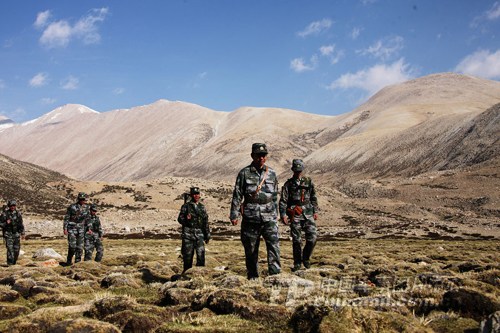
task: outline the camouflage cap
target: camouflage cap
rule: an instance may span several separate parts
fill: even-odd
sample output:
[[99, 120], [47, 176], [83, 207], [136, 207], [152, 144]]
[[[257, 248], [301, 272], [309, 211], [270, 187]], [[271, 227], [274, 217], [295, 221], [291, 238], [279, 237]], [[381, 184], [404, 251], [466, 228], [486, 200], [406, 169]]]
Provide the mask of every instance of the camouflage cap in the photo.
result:
[[252, 153], [255, 154], [268, 154], [268, 150], [267, 149], [266, 144], [262, 143], [254, 143], [252, 146]]
[[304, 162], [300, 159], [293, 159], [292, 164], [291, 170], [295, 172], [296, 171], [303, 171], [305, 167]]
[[200, 191], [198, 187], [191, 187], [190, 190], [190, 194], [192, 195], [196, 194], [200, 194]]
[[9, 207], [14, 206], [18, 205], [17, 204], [16, 200], [11, 199], [13, 200], [8, 200], [7, 205]]
[[79, 192], [78, 195], [77, 200], [85, 200], [87, 199], [87, 195], [83, 192]]

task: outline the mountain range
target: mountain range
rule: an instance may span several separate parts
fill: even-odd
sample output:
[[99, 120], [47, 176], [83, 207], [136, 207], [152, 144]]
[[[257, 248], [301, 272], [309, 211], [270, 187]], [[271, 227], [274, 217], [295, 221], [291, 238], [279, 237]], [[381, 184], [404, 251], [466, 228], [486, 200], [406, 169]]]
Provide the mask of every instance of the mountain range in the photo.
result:
[[167, 176], [209, 178], [232, 181], [238, 170], [250, 163], [250, 149], [253, 142], [265, 142], [270, 152], [268, 163], [281, 175], [288, 174], [292, 158], [304, 158], [308, 173], [325, 180], [370, 175], [374, 177], [397, 175], [411, 176], [426, 172], [468, 166], [499, 157], [498, 141], [500, 130], [500, 82], [451, 73], [441, 73], [420, 78], [384, 88], [355, 110], [339, 116], [316, 115], [288, 109], [245, 107], [229, 112], [215, 111], [198, 105], [177, 101], [160, 100], [150, 105], [99, 113], [83, 105], [68, 104], [55, 109], [39, 118], [20, 124], [14, 124], [4, 118], [0, 120], [0, 136], [0, 153], [22, 161], [30, 162], [81, 180], [127, 181], [153, 179]]

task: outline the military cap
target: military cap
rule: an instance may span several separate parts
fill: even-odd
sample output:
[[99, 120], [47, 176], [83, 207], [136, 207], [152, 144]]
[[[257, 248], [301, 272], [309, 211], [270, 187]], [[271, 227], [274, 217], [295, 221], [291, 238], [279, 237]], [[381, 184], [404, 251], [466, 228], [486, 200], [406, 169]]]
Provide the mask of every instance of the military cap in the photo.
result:
[[7, 205], [9, 207], [14, 206], [18, 205], [17, 204], [16, 200], [8, 200]]
[[87, 195], [83, 192], [79, 192], [78, 195], [77, 199], [80, 200], [85, 200], [87, 199]]
[[199, 194], [200, 194], [200, 191], [198, 187], [191, 187], [190, 190], [190, 195]]
[[254, 143], [252, 146], [252, 153], [255, 154], [260, 154], [265, 153], [263, 154], [268, 154], [268, 150], [267, 149], [266, 144], [262, 143]]
[[98, 210], [96, 205], [94, 204], [93, 203], [90, 207], [91, 212], [92, 211], [96, 211], [95, 212]]
[[293, 159], [292, 164], [291, 170], [294, 171], [303, 171], [305, 167], [304, 164], [304, 162], [300, 159]]

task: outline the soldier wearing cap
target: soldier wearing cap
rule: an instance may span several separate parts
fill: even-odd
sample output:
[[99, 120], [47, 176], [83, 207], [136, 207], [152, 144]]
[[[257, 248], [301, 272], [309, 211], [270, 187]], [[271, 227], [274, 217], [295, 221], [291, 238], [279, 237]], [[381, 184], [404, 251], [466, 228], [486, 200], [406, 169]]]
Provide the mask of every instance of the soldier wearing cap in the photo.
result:
[[7, 203], [8, 209], [2, 212], [0, 216], [0, 226], [6, 246], [7, 250], [7, 265], [15, 265], [19, 256], [21, 244], [20, 240], [24, 239], [25, 231], [23, 223], [22, 215], [17, 209], [17, 204], [15, 200], [9, 200]]
[[[313, 182], [309, 177], [301, 176], [305, 167], [304, 162], [300, 159], [293, 159], [292, 164], [293, 177], [287, 180], [282, 188], [279, 206], [281, 220], [286, 224], [290, 224], [290, 233], [292, 238], [294, 265], [292, 271], [300, 270], [302, 263], [305, 268], [310, 268], [310, 258], [316, 243], [317, 236], [317, 232], [315, 220], [317, 221], [318, 203]], [[305, 234], [306, 245], [302, 250], [302, 230]]]
[[90, 216], [86, 219], [85, 224], [84, 249], [85, 252], [84, 257], [84, 261], [88, 261], [92, 260], [92, 255], [95, 248], [96, 251], [95, 261], [99, 263], [102, 259], [104, 250], [102, 242], [103, 232], [101, 222], [99, 217], [97, 214], [97, 207], [94, 203], [90, 207]]
[[242, 216], [241, 233], [241, 239], [245, 252], [247, 275], [248, 279], [254, 279], [259, 277], [258, 266], [258, 255], [261, 235], [266, 243], [268, 267], [269, 275], [277, 274], [281, 271], [278, 227], [277, 218], [278, 214], [277, 210], [278, 204], [277, 196], [278, 192], [278, 180], [275, 171], [265, 164], [268, 152], [266, 145], [262, 143], [253, 143], [252, 148], [252, 163], [239, 172], [235, 183], [231, 205], [230, 220], [233, 225], [238, 225], [238, 219]]
[[181, 207], [178, 217], [178, 221], [182, 226], [182, 246], [181, 251], [183, 259], [183, 272], [192, 267], [194, 255], [196, 251], [196, 266], [205, 266], [205, 250], [204, 243], [208, 244], [211, 238], [207, 212], [205, 207], [200, 201], [200, 191], [198, 187], [191, 187], [189, 198]]
[[80, 192], [77, 198], [77, 202], [68, 207], [64, 218], [63, 229], [64, 235], [68, 236], [68, 252], [66, 265], [71, 265], [73, 256], [75, 257], [75, 263], [81, 261], [84, 245], [85, 222], [89, 215], [88, 207], [86, 203], [87, 198], [86, 193]]

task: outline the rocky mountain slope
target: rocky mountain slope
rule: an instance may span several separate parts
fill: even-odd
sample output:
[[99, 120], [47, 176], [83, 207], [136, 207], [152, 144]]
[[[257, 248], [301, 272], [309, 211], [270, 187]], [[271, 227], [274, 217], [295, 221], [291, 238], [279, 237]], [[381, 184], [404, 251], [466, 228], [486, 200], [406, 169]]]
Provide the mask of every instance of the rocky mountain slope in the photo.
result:
[[79, 179], [116, 181], [153, 179], [165, 176], [197, 177], [231, 181], [236, 172], [249, 162], [250, 145], [254, 142], [266, 142], [271, 152], [269, 162], [281, 175], [288, 174], [291, 159], [298, 157], [305, 159], [309, 172], [325, 179], [358, 174], [375, 176], [400, 174], [413, 175], [426, 171], [458, 167], [466, 160], [469, 165], [495, 156], [499, 129], [498, 106], [491, 108], [500, 101], [500, 83], [457, 74], [445, 73], [428, 76], [383, 89], [364, 104], [351, 112], [340, 116], [321, 116], [286, 109], [244, 107], [229, 113], [215, 111], [193, 104], [161, 100], [146, 106], [100, 113], [80, 105], [66, 105], [30, 122], [0, 130], [0, 153], [49, 168]]

